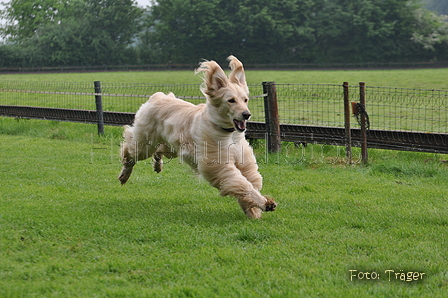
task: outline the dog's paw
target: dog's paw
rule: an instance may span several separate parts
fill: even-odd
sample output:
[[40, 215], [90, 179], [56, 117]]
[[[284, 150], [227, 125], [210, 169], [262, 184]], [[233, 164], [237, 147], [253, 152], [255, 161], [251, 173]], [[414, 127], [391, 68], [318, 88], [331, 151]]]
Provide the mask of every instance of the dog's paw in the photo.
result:
[[123, 167], [121, 172], [118, 178], [121, 183], [121, 185], [124, 185], [128, 180], [132, 172], [133, 168], [131, 167]]
[[267, 200], [265, 204], [265, 211], [267, 212], [271, 211], [275, 211], [276, 207], [277, 207], [277, 203], [272, 199], [268, 198], [266, 198]]

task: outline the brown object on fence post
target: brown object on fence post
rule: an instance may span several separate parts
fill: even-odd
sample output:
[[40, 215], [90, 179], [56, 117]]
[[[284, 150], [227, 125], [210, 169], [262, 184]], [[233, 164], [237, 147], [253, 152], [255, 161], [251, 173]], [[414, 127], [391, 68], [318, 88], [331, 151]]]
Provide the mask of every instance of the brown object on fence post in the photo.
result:
[[277, 99], [276, 82], [263, 82], [263, 93], [267, 95], [264, 97], [265, 117], [266, 124], [267, 142], [268, 149], [270, 153], [274, 153], [280, 151], [281, 147], [280, 129]]
[[344, 115], [345, 135], [345, 139], [346, 155], [347, 163], [351, 164], [352, 162], [352, 151], [351, 147], [352, 147], [351, 137], [350, 116], [350, 110], [349, 91], [349, 87], [348, 82], [344, 82], [343, 84], [344, 96]]
[[[362, 138], [361, 147], [361, 153], [362, 163], [367, 164], [368, 160], [367, 141], [367, 136], [366, 117], [366, 113], [364, 112], [365, 113], [361, 113], [361, 140]], [[364, 111], [366, 110], [365, 107], [365, 82], [359, 82], [360, 94], [360, 103], [363, 108], [364, 106]]]
[[96, 109], [97, 113], [97, 117], [98, 123], [97, 121], [98, 129], [98, 134], [100, 135], [104, 135], [104, 117], [102, 105], [102, 96], [98, 94], [102, 94], [101, 87], [101, 82], [99, 81], [94, 81], [94, 86], [96, 95], [95, 96]]

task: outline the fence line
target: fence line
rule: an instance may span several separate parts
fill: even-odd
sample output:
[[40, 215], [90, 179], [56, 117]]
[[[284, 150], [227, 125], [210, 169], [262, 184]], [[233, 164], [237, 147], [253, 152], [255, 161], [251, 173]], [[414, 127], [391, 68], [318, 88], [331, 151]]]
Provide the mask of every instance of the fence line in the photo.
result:
[[[0, 92], [8, 92], [29, 93], [40, 94], [67, 95], [76, 95], [95, 96], [99, 96], [120, 97], [128, 97], [145, 98], [149, 98], [150, 95], [125, 94], [121, 94], [99, 93], [76, 92], [62, 92], [42, 91], [24, 90], [0, 89]], [[193, 96], [177, 96], [177, 98], [184, 99], [206, 99], [205, 97]], [[261, 96], [257, 96], [257, 97], [261, 97], [264, 95], [259, 95]]]
[[[95, 96], [99, 96], [122, 97], [128, 97], [145, 98], [149, 98], [150, 95], [125, 94], [121, 94], [99, 93], [76, 92], [62, 92], [44, 91], [22, 90], [4, 89], [0, 89], [0, 92], [12, 92], [25, 93], [44, 94], [67, 95], [78, 95]], [[204, 100], [207, 99], [203, 96], [178, 96], [176, 95], [177, 98], [182, 99], [190, 99], [188, 100], [196, 99], [200, 99]], [[265, 94], [260, 94], [262, 95], [258, 95], [249, 97], [249, 99], [253, 99], [265, 97], [267, 95]]]
[[[0, 82], [0, 105], [27, 106], [67, 109], [88, 110], [95, 110], [95, 102], [91, 100], [95, 95], [93, 82], [89, 83], [83, 82], [49, 82], [27, 81], [12, 81], [4, 80]], [[177, 97], [188, 101], [197, 104], [205, 102], [205, 98], [200, 89], [200, 84], [159, 84], [155, 85], [147, 84], [123, 83], [102, 83], [103, 110], [111, 112], [136, 112], [141, 105], [155, 92], [162, 92], [166, 93], [173, 92]], [[263, 121], [264, 117], [263, 100], [264, 93], [260, 84], [250, 84], [249, 86], [251, 93], [251, 109], [254, 121]]]
[[[197, 104], [205, 101], [198, 84], [167, 84], [161, 85], [106, 83], [101, 84], [101, 92], [95, 92], [93, 82], [89, 83], [10, 81], [0, 81], [0, 115], [93, 123], [96, 118], [92, 116], [96, 109], [94, 97], [102, 95], [102, 107], [106, 124], [120, 125], [132, 122], [133, 114], [150, 95], [158, 91], [167, 93], [172, 92], [178, 97]], [[370, 120], [370, 129], [367, 133], [370, 147], [433, 152], [448, 152], [448, 91], [366, 86], [364, 90], [366, 102], [365, 106]], [[344, 145], [344, 134], [340, 134], [340, 128], [345, 128], [344, 109], [344, 90], [341, 85], [331, 84], [275, 84], [277, 99], [277, 106], [280, 122], [280, 140], [314, 142]], [[252, 95], [249, 107], [253, 116], [247, 133], [249, 137], [264, 138], [269, 126], [272, 126], [265, 105], [268, 91], [264, 90], [262, 84], [254, 84], [249, 86]], [[359, 86], [347, 84], [350, 100], [357, 101], [359, 97]], [[358, 124], [354, 120], [351, 129], [355, 146], [360, 142], [357, 133]], [[260, 123], [270, 124], [264, 126]]]
[[[366, 105], [372, 124], [372, 129], [405, 131], [412, 131], [442, 133], [448, 133], [448, 91], [438, 90], [426, 90], [402, 88], [365, 86]], [[336, 127], [344, 127], [343, 100], [343, 90], [341, 85], [317, 84], [277, 84], [281, 122], [287, 124], [314, 125]], [[359, 85], [349, 85], [351, 97], [359, 93]]]

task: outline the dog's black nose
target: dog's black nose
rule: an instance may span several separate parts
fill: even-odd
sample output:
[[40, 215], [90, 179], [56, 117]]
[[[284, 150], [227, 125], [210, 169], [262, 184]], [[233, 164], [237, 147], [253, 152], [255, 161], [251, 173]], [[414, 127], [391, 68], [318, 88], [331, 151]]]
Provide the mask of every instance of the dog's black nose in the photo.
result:
[[242, 114], [243, 118], [246, 120], [248, 120], [251, 116], [250, 112], [248, 111], [244, 111]]

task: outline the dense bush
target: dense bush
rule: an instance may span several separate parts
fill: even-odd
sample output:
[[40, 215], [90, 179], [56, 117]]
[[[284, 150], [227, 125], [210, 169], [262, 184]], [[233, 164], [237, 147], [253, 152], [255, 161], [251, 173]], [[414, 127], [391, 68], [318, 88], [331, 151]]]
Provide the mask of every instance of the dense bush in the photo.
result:
[[39, 66], [174, 63], [195, 63], [202, 58], [219, 60], [233, 53], [247, 63], [308, 63], [363, 62], [408, 62], [448, 60], [448, 24], [446, 16], [441, 16], [422, 8], [418, 0], [226, 0], [157, 0], [147, 9], [139, 8], [133, 0], [72, 0], [66, 1], [50, 0], [43, 3], [32, 0], [11, 0], [2, 13], [9, 22], [1, 29], [8, 42], [0, 47], [0, 66]]

